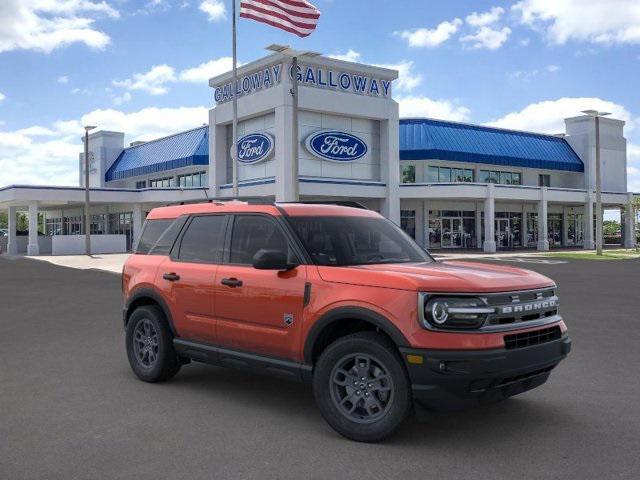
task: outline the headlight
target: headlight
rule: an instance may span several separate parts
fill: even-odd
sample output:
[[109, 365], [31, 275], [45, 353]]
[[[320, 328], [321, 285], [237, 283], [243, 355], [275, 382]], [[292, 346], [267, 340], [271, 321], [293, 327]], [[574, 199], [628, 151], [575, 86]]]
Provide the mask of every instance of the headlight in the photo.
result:
[[456, 329], [460, 330], [469, 329], [475, 329], [482, 326], [490, 313], [494, 313], [495, 309], [487, 306], [486, 302], [480, 298], [476, 297], [431, 297], [423, 296], [423, 314], [421, 319], [424, 327], [430, 329]]

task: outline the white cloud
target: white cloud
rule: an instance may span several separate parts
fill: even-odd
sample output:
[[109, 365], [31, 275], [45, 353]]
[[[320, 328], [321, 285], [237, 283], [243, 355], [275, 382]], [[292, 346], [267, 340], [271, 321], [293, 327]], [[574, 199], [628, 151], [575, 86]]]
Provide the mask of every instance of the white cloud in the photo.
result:
[[467, 35], [460, 38], [460, 42], [471, 44], [471, 48], [476, 49], [480, 49], [482, 48], [490, 50], [495, 50], [501, 47], [507, 40], [511, 33], [511, 29], [507, 27], [504, 27], [500, 29], [494, 29], [487, 26], [483, 26], [474, 34]]
[[69, 77], [65, 75], [57, 78], [57, 82], [61, 84], [67, 84], [69, 81]]
[[345, 53], [336, 53], [328, 55], [331, 58], [344, 61], [351, 62], [359, 62], [361, 59], [361, 54], [358, 52], [350, 49]]
[[75, 120], [58, 121], [48, 126], [37, 125], [14, 131], [0, 131], [0, 170], [2, 174], [0, 185], [20, 184], [77, 185], [78, 179], [77, 160], [82, 147], [80, 139], [83, 133], [82, 126], [91, 122], [104, 130], [125, 131], [127, 143], [136, 140], [149, 140], [198, 126], [208, 121], [208, 107], [146, 108], [135, 112], [127, 113], [113, 109], [95, 110]]
[[209, 79], [229, 71], [233, 68], [233, 61], [232, 57], [222, 57], [203, 63], [198, 66], [180, 71], [179, 80], [185, 82], [202, 83], [206, 85]]
[[414, 67], [414, 61], [403, 60], [401, 62], [393, 64], [378, 64], [374, 66], [391, 69], [399, 71], [399, 77], [394, 84], [394, 89], [399, 92], [409, 92], [422, 83], [422, 75], [413, 71]]
[[520, 16], [520, 22], [543, 33], [551, 43], [564, 44], [569, 40], [582, 41], [601, 44], [627, 43], [632, 44], [640, 43], [640, 3], [636, 0], [522, 0], [512, 7], [514, 12]]
[[124, 88], [128, 90], [135, 90], [144, 91], [153, 95], [162, 95], [168, 93], [167, 83], [176, 82], [176, 77], [174, 68], [165, 64], [153, 66], [148, 72], [142, 73], [135, 73], [132, 78], [124, 80], [115, 80], [111, 83], [117, 87]]
[[411, 47], [427, 47], [431, 48], [436, 47], [447, 41], [450, 37], [456, 33], [462, 24], [462, 20], [456, 18], [450, 22], [446, 21], [442, 22], [434, 29], [421, 28], [412, 30], [406, 30], [398, 32], [394, 33], [407, 41]]
[[556, 65], [551, 64], [546, 67], [546, 70], [551, 73], [554, 73], [560, 70], [560, 67]]
[[1, 91], [0, 94], [0, 102], [6, 99], [6, 97]]
[[125, 91], [122, 95], [118, 96], [115, 96], [113, 99], [115, 105], [121, 105], [130, 101], [131, 101], [132, 97], [131, 93], [129, 91]]
[[627, 122], [626, 131], [632, 131], [635, 127], [635, 123], [631, 114], [625, 107], [616, 103], [598, 98], [572, 98], [566, 97], [555, 100], [544, 101], [532, 104], [517, 112], [510, 113], [496, 120], [489, 122], [488, 125], [504, 128], [554, 134], [565, 132], [564, 119], [581, 115], [581, 111], [589, 109], [595, 109], [612, 113], [612, 118], [620, 119]]
[[202, 12], [206, 13], [209, 21], [213, 22], [220, 21], [226, 19], [226, 8], [224, 3], [220, 0], [205, 0], [200, 3], [199, 8]]
[[119, 18], [119, 12], [105, 1], [75, 0], [2, 0], [0, 7], [0, 52], [10, 51], [22, 49], [27, 50], [35, 50], [49, 53], [55, 49], [75, 43], [82, 43], [89, 47], [96, 49], [103, 49], [109, 44], [110, 40], [109, 36], [103, 32], [94, 28], [93, 24], [96, 18], [107, 16], [113, 19]]
[[525, 38], [521, 40], [519, 42], [521, 46], [525, 46], [525, 47], [529, 45], [530, 44], [530, 40], [529, 38]]
[[465, 122], [470, 120], [471, 111], [467, 108], [449, 100], [442, 99], [438, 100], [434, 100], [424, 96], [407, 96], [398, 98], [400, 114], [400, 118], [424, 117], [435, 118], [445, 120]]
[[466, 23], [472, 26], [476, 27], [480, 27], [487, 26], [496, 22], [499, 21], [505, 10], [501, 7], [493, 7], [490, 11], [482, 13], [473, 12], [473, 13], [466, 17]]

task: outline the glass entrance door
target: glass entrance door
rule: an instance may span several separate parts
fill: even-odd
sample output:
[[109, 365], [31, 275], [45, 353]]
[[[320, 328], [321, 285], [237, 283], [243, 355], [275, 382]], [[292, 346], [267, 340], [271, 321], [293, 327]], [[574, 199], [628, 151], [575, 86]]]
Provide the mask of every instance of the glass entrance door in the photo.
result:
[[462, 243], [463, 235], [462, 222], [462, 218], [442, 218], [441, 242], [442, 248], [462, 248]]
[[495, 239], [497, 248], [513, 248], [513, 236], [511, 231], [510, 218], [499, 218], [495, 220]]

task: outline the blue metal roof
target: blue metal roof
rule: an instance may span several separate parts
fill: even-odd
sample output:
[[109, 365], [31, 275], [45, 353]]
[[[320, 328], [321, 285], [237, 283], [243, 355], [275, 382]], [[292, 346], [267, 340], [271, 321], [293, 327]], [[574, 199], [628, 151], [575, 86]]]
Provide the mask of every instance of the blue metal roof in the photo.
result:
[[429, 119], [401, 119], [400, 124], [400, 160], [422, 160], [435, 159], [498, 165], [583, 172], [585, 166], [564, 138], [555, 136], [515, 131]]
[[110, 181], [171, 170], [194, 165], [209, 165], [208, 144], [208, 125], [124, 149], [113, 164], [105, 174], [105, 180]]

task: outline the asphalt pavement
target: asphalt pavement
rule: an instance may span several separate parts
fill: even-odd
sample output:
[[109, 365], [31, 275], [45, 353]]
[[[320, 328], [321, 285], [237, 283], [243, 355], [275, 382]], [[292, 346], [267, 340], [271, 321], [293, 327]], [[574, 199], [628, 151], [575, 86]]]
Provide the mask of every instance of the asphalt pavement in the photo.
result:
[[640, 473], [640, 261], [570, 261], [564, 264], [514, 264], [549, 275], [560, 284], [561, 312], [568, 324], [573, 341], [572, 355], [554, 371], [547, 385], [502, 403], [457, 413], [437, 414], [425, 424], [410, 420], [392, 439], [376, 445], [354, 443], [339, 436], [321, 419], [309, 387], [292, 382], [197, 364], [186, 366], [171, 382], [150, 385], [135, 379], [126, 361], [121, 320], [120, 277], [112, 273], [71, 269], [32, 260], [0, 258], [0, 479], [363, 479], [638, 479]]

